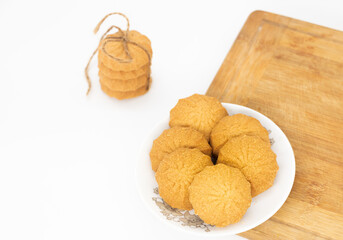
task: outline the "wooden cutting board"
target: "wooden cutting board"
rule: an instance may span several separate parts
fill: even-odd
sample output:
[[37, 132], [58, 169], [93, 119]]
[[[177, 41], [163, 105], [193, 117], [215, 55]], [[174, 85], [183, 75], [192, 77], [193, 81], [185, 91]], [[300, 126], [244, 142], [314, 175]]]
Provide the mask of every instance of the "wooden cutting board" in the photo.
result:
[[240, 235], [254, 240], [281, 239], [343, 239], [343, 32], [278, 15], [260, 11], [256, 11], [250, 15], [209, 88], [206, 94], [218, 98], [222, 101], [243, 105], [259, 111], [274, 121], [285, 133], [291, 142], [296, 157], [296, 175], [294, 185], [290, 195], [283, 207], [270, 219], [256, 228], [246, 232]]

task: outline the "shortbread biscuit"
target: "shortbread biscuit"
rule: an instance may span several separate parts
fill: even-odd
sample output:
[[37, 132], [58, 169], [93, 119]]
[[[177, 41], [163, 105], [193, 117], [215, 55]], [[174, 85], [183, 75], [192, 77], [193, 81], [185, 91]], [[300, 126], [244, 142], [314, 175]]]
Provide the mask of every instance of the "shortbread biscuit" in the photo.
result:
[[102, 81], [100, 82], [103, 84], [111, 90], [114, 91], [134, 91], [144, 86], [146, 86], [148, 81], [149, 77], [148, 75], [143, 75], [137, 78], [131, 79], [124, 79], [126, 80], [120, 79], [113, 79], [109, 78], [100, 71], [99, 72], [99, 76]]
[[102, 74], [108, 78], [115, 79], [123, 79], [121, 80], [133, 79], [146, 75], [150, 72], [150, 65], [148, 64], [143, 66], [143, 67], [133, 71], [118, 71], [111, 69], [107, 67], [101, 62], [99, 60], [98, 64], [99, 72], [101, 71]]
[[236, 114], [231, 116], [227, 116], [221, 119], [218, 123], [213, 129], [210, 136], [210, 141], [213, 148], [213, 154], [218, 155], [220, 148], [225, 145], [226, 142], [232, 138], [237, 136], [244, 135], [257, 136], [267, 143], [270, 143], [269, 139], [269, 135], [268, 131], [264, 128], [258, 120], [252, 117], [242, 114]]
[[229, 166], [239, 168], [250, 183], [252, 196], [254, 197], [265, 191], [272, 186], [279, 167], [276, 160], [276, 154], [271, 150], [270, 145], [261, 139], [260, 137], [243, 135], [243, 136], [232, 138], [220, 149], [217, 163], [223, 163]]
[[223, 164], [218, 164], [218, 165], [206, 167], [205, 169], [195, 176], [193, 181], [189, 188], [189, 198], [195, 212], [205, 223], [217, 226], [218, 227], [222, 227], [239, 222], [250, 206], [252, 200], [251, 196], [250, 185], [249, 183], [239, 169], [227, 166]]
[[189, 192], [188, 188], [192, 182], [195, 175], [200, 172], [207, 166], [213, 165], [210, 157], [204, 154], [198, 149], [180, 148], [165, 156], [159, 166], [155, 176], [158, 184], [159, 189], [159, 193], [163, 200], [167, 203], [172, 207], [184, 210], [191, 210], [192, 206], [189, 200]]
[[[100, 42], [98, 54], [98, 62], [102, 62], [106, 67], [115, 71], [135, 71], [141, 68], [146, 65], [150, 63], [149, 56], [152, 57], [152, 52], [150, 40], [145, 36], [136, 31], [130, 31], [128, 39], [132, 42], [136, 43], [142, 46], [145, 50], [138, 46], [134, 44], [128, 42], [127, 45], [128, 51], [131, 57], [132, 57], [132, 61], [125, 63], [118, 61], [113, 59], [104, 52], [104, 50], [109, 54], [114, 57], [122, 59], [129, 60], [125, 50], [123, 41], [118, 41], [109, 39], [112, 37], [117, 37], [123, 35], [119, 32], [109, 35]], [[104, 42], [106, 43], [103, 51], [102, 47]]]
[[226, 110], [216, 98], [197, 94], [192, 95], [192, 96], [179, 100], [175, 107], [170, 111], [170, 121], [169, 123], [170, 127], [178, 126], [182, 126], [189, 127], [193, 128], [204, 134], [205, 138], [209, 141], [210, 134], [214, 126], [224, 117], [228, 115]]
[[196, 148], [206, 155], [211, 156], [211, 152], [212, 150], [210, 146], [205, 138], [203, 134], [191, 128], [185, 127], [174, 127], [169, 129], [163, 131], [163, 132], [158, 138], [154, 140], [152, 148], [150, 152], [150, 156], [152, 168], [155, 171], [157, 171], [159, 165], [162, 160], [165, 156], [165, 155], [169, 154], [179, 148]]
[[132, 98], [140, 96], [144, 94], [148, 91], [151, 84], [151, 78], [149, 81], [149, 86], [147, 85], [144, 86], [137, 89], [138, 90], [130, 91], [114, 91], [110, 89], [104, 84], [102, 83], [102, 79], [100, 79], [100, 85], [103, 92], [105, 92], [108, 96], [116, 98], [120, 100]]

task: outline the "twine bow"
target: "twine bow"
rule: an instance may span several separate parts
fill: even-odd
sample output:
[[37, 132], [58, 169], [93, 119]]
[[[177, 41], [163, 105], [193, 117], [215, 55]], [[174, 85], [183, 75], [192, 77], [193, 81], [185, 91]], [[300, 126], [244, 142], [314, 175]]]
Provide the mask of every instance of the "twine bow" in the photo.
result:
[[[102, 24], [109, 16], [114, 15], [119, 15], [125, 18], [127, 22], [127, 27], [125, 32], [119, 26], [113, 25], [107, 29], [107, 30], [101, 37], [100, 41], [102, 44], [95, 49], [90, 58], [86, 66], [85, 70], [85, 74], [88, 85], [87, 96], [91, 89], [91, 81], [88, 72], [89, 66], [94, 56], [101, 47], [102, 52], [106, 55], [115, 61], [122, 63], [131, 63], [133, 59], [130, 53], [128, 48], [128, 44], [134, 45], [140, 48], [147, 54], [149, 61], [149, 65], [151, 65], [151, 56], [147, 49], [143, 46], [137, 43], [130, 40], [128, 34], [129, 36], [129, 30], [130, 26], [129, 19], [123, 14], [119, 12], [114, 12], [106, 15], [97, 25], [94, 30], [94, 35], [98, 32]], [[127, 58], [118, 58], [112, 55], [106, 51], [105, 46], [110, 42], [122, 42], [123, 44], [124, 50]], [[110, 31], [115, 28], [120, 32], [121, 36], [107, 36]], [[147, 89], [149, 88], [150, 78], [150, 67], [148, 71], [147, 85]]]

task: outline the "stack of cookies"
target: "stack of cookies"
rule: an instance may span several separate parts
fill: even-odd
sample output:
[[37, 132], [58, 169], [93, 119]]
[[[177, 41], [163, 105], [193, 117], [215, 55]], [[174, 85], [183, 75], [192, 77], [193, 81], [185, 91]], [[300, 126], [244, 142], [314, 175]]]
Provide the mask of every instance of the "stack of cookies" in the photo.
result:
[[109, 96], [121, 99], [133, 98], [145, 94], [149, 89], [151, 83], [150, 72], [151, 61], [152, 53], [151, 42], [146, 36], [141, 34], [137, 31], [129, 31], [128, 34], [124, 31], [119, 31], [114, 34], [107, 35], [100, 43], [98, 53], [98, 64], [101, 89]]

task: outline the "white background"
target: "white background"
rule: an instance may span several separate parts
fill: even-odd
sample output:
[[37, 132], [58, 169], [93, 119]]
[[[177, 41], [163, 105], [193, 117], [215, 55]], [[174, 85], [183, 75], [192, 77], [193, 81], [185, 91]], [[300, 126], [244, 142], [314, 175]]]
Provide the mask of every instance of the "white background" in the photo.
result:
[[[134, 171], [137, 152], [144, 138], [158, 121], [166, 116], [178, 99], [196, 93], [205, 93], [211, 81], [249, 14], [258, 9], [269, 11], [337, 29], [343, 30], [342, 4], [338, 1], [243, 1], [114, 1], [57, 1], [53, 2], [32, 0], [28, 1], [0, 1], [0, 239], [74, 239], [190, 239], [205, 239], [174, 230], [159, 221], [146, 209], [140, 200], [136, 189]], [[108, 97], [99, 89], [96, 60], [92, 62], [90, 74], [93, 81], [93, 88], [89, 96], [85, 96], [87, 88], [83, 70], [93, 49], [97, 46], [99, 38], [91, 32], [99, 20], [106, 14], [115, 11], [126, 13], [131, 21], [132, 28], [146, 34], [151, 40], [154, 53], [152, 68], [153, 84], [148, 94], [135, 99], [120, 101]], [[112, 17], [101, 29], [102, 33], [110, 24], [124, 25], [124, 21], [118, 17]]]

